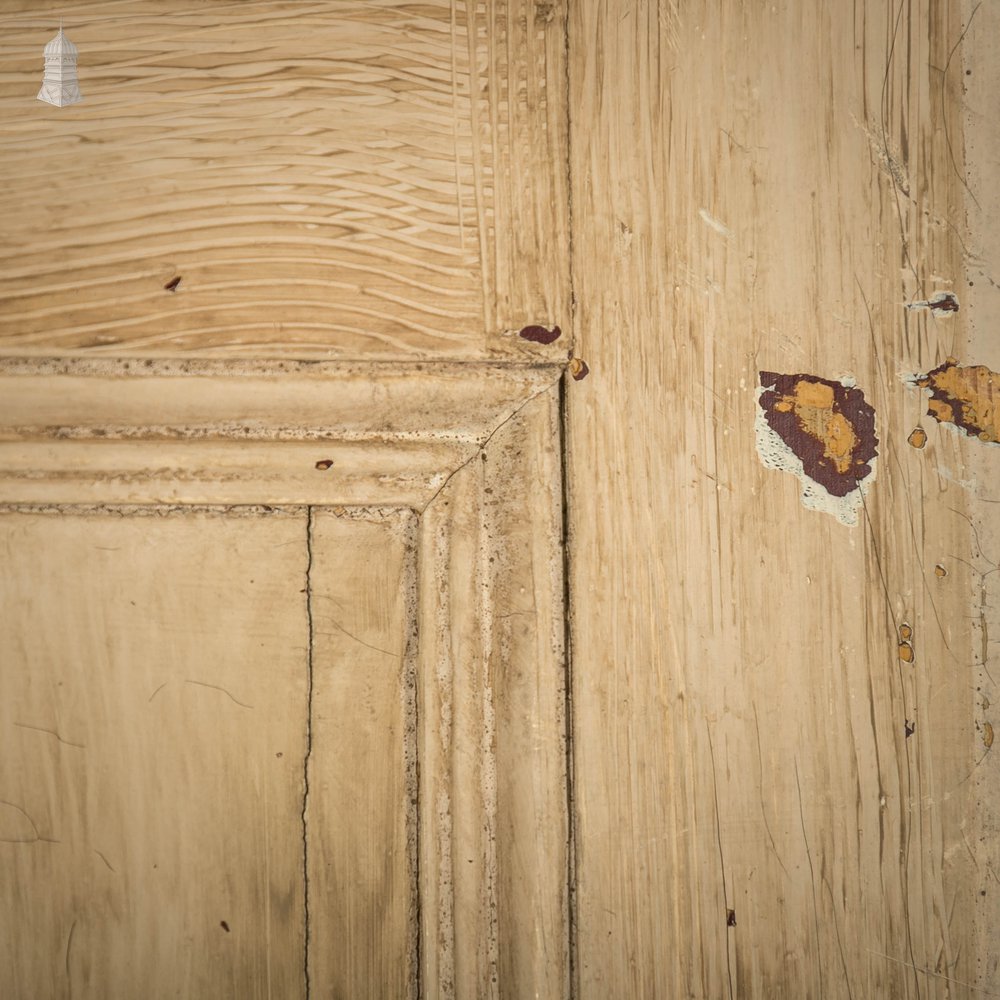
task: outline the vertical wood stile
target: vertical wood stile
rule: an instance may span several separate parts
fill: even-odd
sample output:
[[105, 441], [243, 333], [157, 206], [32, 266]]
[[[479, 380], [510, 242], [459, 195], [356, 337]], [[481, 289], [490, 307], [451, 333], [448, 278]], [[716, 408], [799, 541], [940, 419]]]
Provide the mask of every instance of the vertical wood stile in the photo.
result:
[[[596, 0], [573, 5], [570, 27], [570, 98], [576, 351], [591, 367], [587, 381], [567, 386], [581, 998], [679, 996], [945, 996], [949, 990], [996, 988], [972, 945], [979, 850], [968, 849], [968, 828], [980, 809], [971, 780], [982, 713], [969, 698], [979, 682], [970, 628], [969, 504], [996, 493], [996, 462], [971, 488], [965, 471], [978, 444], [926, 419], [926, 397], [900, 378], [971, 350], [967, 307], [950, 316], [904, 307], [944, 289], [963, 297], [983, 223], [966, 228], [960, 63], [971, 7], [965, 4], [743, 5], [723, 0], [643, 2], [621, 9]], [[877, 413], [878, 473], [854, 528], [802, 506], [796, 479], [763, 467], [754, 449], [755, 392], [761, 370], [854, 378]], [[914, 663], [899, 658], [900, 627], [907, 623], [920, 638]], [[922, 452], [906, 444], [917, 422], [934, 438]]]

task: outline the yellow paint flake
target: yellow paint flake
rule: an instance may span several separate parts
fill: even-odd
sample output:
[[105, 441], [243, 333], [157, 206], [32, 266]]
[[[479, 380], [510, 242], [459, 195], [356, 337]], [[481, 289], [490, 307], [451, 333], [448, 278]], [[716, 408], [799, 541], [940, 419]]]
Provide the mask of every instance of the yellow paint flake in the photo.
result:
[[930, 390], [934, 396], [928, 402], [928, 412], [938, 420], [957, 424], [971, 436], [988, 443], [1000, 443], [1000, 374], [984, 366], [961, 366], [950, 357], [942, 366], [917, 379], [917, 384]]
[[804, 430], [823, 444], [825, 456], [833, 461], [839, 473], [844, 474], [851, 469], [854, 454], [859, 442], [850, 421], [842, 414], [833, 410], [835, 400], [833, 390], [829, 385], [801, 379], [796, 383], [794, 394], [783, 396], [775, 405], [775, 409], [781, 412], [794, 412]]

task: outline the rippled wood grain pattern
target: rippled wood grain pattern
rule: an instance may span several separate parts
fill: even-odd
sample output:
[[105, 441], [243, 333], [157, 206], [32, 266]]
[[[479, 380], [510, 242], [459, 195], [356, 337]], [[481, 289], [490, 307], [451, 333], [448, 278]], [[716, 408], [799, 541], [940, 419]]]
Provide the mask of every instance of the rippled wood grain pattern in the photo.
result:
[[[170, 0], [45, 3], [6, 1], [0, 7], [4, 67], [0, 82], [0, 352], [7, 354], [104, 354], [335, 357], [467, 357], [563, 354], [562, 343], [548, 350], [518, 340], [516, 331], [528, 323], [567, 323], [568, 282], [564, 78], [564, 20], [560, 4], [535, 5], [526, 0], [399, 2], [193, 2]], [[37, 101], [43, 49], [61, 17], [78, 50], [82, 103], [61, 109]]]

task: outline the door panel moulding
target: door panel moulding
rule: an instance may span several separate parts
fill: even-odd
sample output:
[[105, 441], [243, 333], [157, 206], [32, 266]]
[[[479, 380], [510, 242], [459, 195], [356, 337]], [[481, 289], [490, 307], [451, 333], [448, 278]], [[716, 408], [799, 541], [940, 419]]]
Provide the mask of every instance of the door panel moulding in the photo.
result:
[[0, 509], [30, 511], [181, 512], [303, 510], [348, 516], [364, 507], [368, 518], [414, 510], [416, 676], [417, 837], [412, 861], [419, 900], [411, 909], [416, 952], [412, 996], [570, 996], [570, 829], [568, 787], [563, 489], [560, 396], [564, 365], [161, 362], [0, 359]]

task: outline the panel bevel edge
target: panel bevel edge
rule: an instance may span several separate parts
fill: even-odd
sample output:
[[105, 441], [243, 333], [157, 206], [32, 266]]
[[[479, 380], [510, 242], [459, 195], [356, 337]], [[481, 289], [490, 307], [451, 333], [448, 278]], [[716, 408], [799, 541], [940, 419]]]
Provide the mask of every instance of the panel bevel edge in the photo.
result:
[[570, 994], [569, 828], [562, 538], [562, 490], [558, 386], [554, 386], [523, 405], [494, 431], [486, 447], [457, 471], [421, 517], [419, 541], [420, 688], [418, 692], [420, 801], [421, 966], [426, 994], [443, 997], [566, 997]]
[[[314, 495], [289, 478], [261, 475], [259, 468], [232, 466], [243, 489], [194, 482], [189, 496], [166, 498], [173, 508], [308, 504], [332, 508], [411, 508], [418, 514], [420, 651], [418, 706], [420, 844], [420, 960], [424, 996], [569, 996], [569, 842], [562, 541], [562, 482], [559, 401], [560, 365], [528, 366], [454, 365], [434, 385], [461, 423], [451, 425], [457, 438], [450, 461], [409, 494], [396, 493], [355, 464], [354, 492]], [[15, 377], [0, 362], [0, 502], [64, 509], [66, 504], [108, 510], [126, 503], [136, 510], [165, 503], [156, 495], [158, 464], [169, 449], [224, 448], [235, 456], [254, 447], [274, 456], [313, 444], [302, 440], [209, 440], [185, 437], [183, 424], [170, 440], [149, 436], [151, 425], [131, 420], [134, 436], [118, 442], [96, 434], [61, 439], [45, 421], [35, 421], [33, 434], [11, 434], [26, 425], [3, 392], [8, 378], [25, 378], [25, 363]], [[426, 756], [428, 686], [431, 680], [445, 688], [448, 682], [426, 658], [447, 637], [444, 659], [451, 661], [451, 643], [462, 630], [474, 644], [487, 700], [481, 705], [496, 720], [487, 741], [471, 716], [464, 735], [471, 750], [478, 746], [481, 793], [494, 803], [489, 824], [465, 809], [465, 827], [484, 829], [482, 880], [464, 899], [442, 899], [455, 888], [442, 875], [446, 861], [428, 840], [428, 815], [439, 803], [428, 800], [427, 782], [434, 777], [442, 791], [462, 795], [451, 777], [456, 745], [443, 748], [436, 761]], [[80, 475], [74, 479], [55, 461], [12, 480], [3, 448], [13, 445], [38, 451], [60, 445], [77, 453]], [[140, 488], [108, 473], [106, 456], [138, 444], [150, 453], [149, 472]], [[441, 442], [401, 441], [375, 436], [338, 444], [369, 447], [383, 465], [416, 444], [440, 446]], [[457, 944], [469, 939], [481, 975], [474, 989], [462, 990], [453, 967]], [[507, 395], [504, 407], [483, 403], [483, 380], [496, 379]], [[450, 946], [427, 928], [451, 905]], [[386, 366], [352, 366], [346, 374], [330, 365], [328, 373], [362, 381]], [[475, 553], [475, 577], [448, 555], [463, 544]], [[162, 382], [181, 392], [194, 381], [186, 370]], [[450, 604], [435, 573], [442, 569], [455, 578]], [[108, 373], [82, 375], [77, 371], [45, 377], [104, 380]], [[428, 551], [438, 542], [445, 547], [436, 567], [427, 565]], [[396, 372], [416, 375], [445, 366], [395, 367]], [[457, 525], [455, 498], [464, 496], [469, 502]], [[411, 430], [422, 411], [413, 405], [408, 412]], [[217, 387], [222, 373], [197, 378]], [[516, 606], [523, 594], [531, 594], [531, 609]], [[465, 700], [473, 705], [477, 692], [467, 687]], [[273, 377], [288, 386], [286, 370]], [[11, 481], [26, 487], [12, 496]], [[331, 466], [343, 478], [351, 471]], [[462, 868], [455, 854], [454, 875]], [[453, 812], [440, 818], [449, 826]]]
[[425, 507], [458, 468], [527, 400], [557, 382], [561, 365], [433, 364], [409, 366], [396, 364], [176, 363], [50, 359], [36, 365], [22, 359], [0, 359], [0, 503], [254, 503]]

